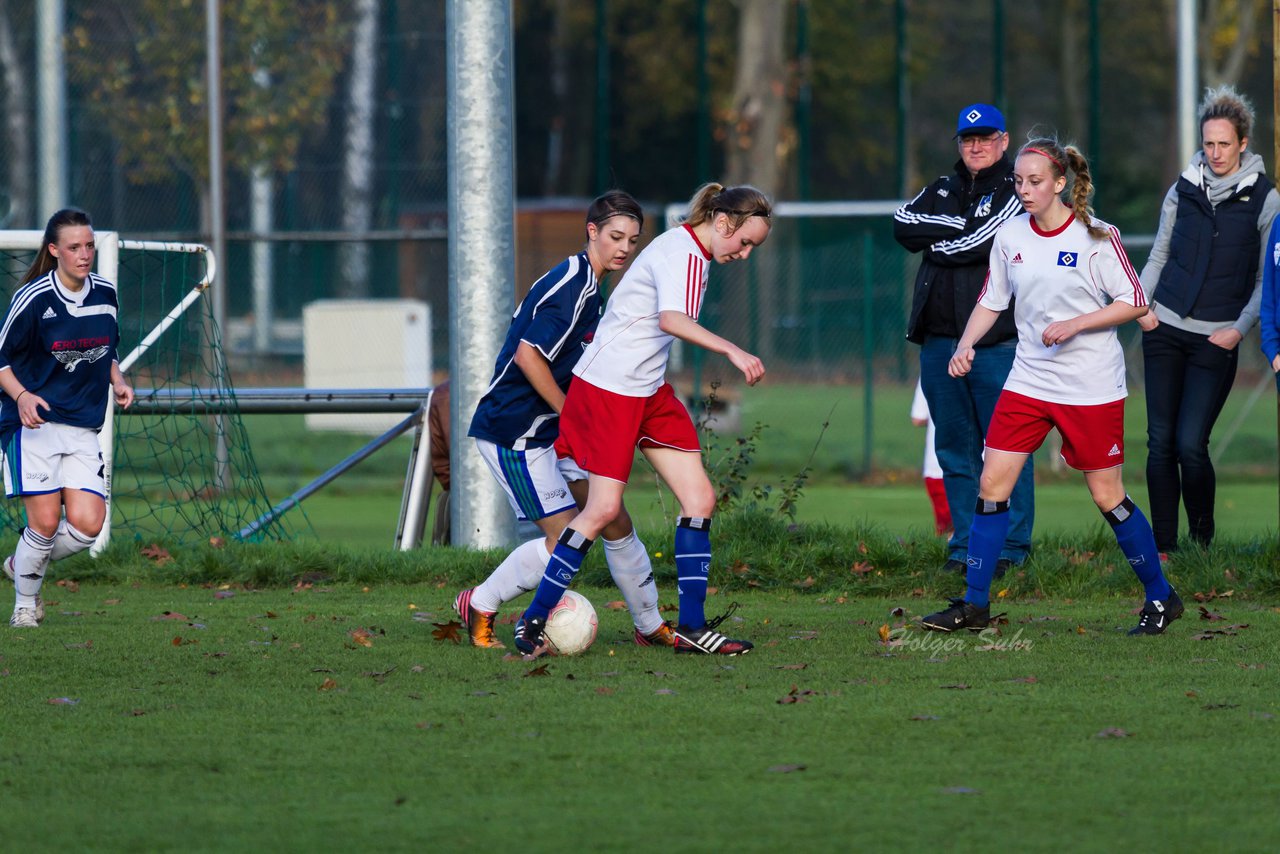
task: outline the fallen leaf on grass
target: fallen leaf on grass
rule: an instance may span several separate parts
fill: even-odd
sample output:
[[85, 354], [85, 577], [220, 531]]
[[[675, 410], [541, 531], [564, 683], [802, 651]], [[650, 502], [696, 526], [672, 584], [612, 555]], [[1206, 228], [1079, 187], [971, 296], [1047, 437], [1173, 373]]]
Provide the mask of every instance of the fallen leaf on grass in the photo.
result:
[[[373, 645], [371, 634], [368, 630], [362, 627], [348, 631], [348, 635], [356, 644], [370, 649]], [[449, 631], [448, 627], [456, 627], [452, 629], [452, 638], [455, 643], [460, 643], [460, 639], [457, 634], [457, 629], [461, 628], [460, 624], [453, 622], [441, 627], [441, 631]], [[444, 639], [447, 635], [440, 633], [440, 630], [432, 633], [438, 639]]]
[[77, 593], [79, 590], [79, 585], [75, 580], [62, 579], [56, 582], [56, 585], [65, 589], [71, 593]]
[[1237, 662], [1237, 666], [1242, 669], [1253, 669], [1260, 670], [1265, 669], [1265, 664], [1261, 663], [1247, 664], [1243, 662]]
[[649, 670], [651, 671], [646, 671], [646, 673], [655, 677], [656, 678], [671, 678], [671, 674], [666, 672]]
[[788, 694], [777, 700], [777, 704], [791, 704], [807, 702], [809, 696], [815, 696], [819, 693], [810, 689], [800, 690], [797, 685], [793, 685]]
[[1075, 630], [1078, 635], [1083, 635], [1087, 633], [1087, 631], [1082, 625], [1077, 625]]
[[323, 692], [333, 690], [339, 685], [333, 678], [326, 678], [316, 690]]
[[807, 766], [803, 764], [782, 764], [769, 767], [767, 770], [771, 773], [792, 773], [806, 770]]
[[1094, 734], [1094, 738], [1102, 739], [1121, 738], [1126, 738], [1131, 735], [1124, 729], [1113, 727], [1109, 727]]
[[172, 645], [176, 647], [187, 645], [199, 644], [198, 639], [191, 638], [191, 639], [182, 638], [181, 636], [175, 636], [172, 640]]
[[876, 568], [870, 562], [864, 561], [859, 561], [850, 568], [851, 575], [860, 576], [865, 576], [871, 572]]
[[1192, 639], [1199, 640], [1211, 640], [1218, 636], [1236, 636], [1237, 630], [1249, 628], [1249, 624], [1235, 624], [1219, 629], [1207, 629], [1200, 633], [1192, 636]]
[[365, 672], [361, 675], [372, 678], [377, 683], [382, 684], [385, 680], [387, 676], [396, 670], [396, 666], [392, 666], [387, 669], [388, 670], [372, 672]]
[[114, 598], [110, 599], [104, 600], [103, 604], [109, 606], [119, 605], [122, 600], [118, 598]]
[[608, 687], [604, 686], [599, 686], [594, 689], [596, 694], [601, 695], [612, 695], [614, 692], [614, 690]]
[[1038, 679], [1034, 675], [1019, 678], [1011, 679], [1010, 682], [1033, 684], [1038, 682]]
[[1203, 606], [1199, 606], [1199, 612], [1201, 620], [1216, 621], [1225, 621], [1226, 618], [1219, 613], [1210, 611]]
[[536, 667], [535, 667], [523, 674], [524, 677], [542, 677], [551, 675], [548, 669], [550, 665], [545, 663]]
[[173, 560], [172, 556], [168, 551], [157, 544], [154, 543], [140, 549], [140, 553], [144, 556], [154, 561], [157, 566], [161, 566]]
[[929, 721], [940, 720], [939, 716], [935, 715], [922, 714], [920, 715], [914, 715], [909, 718], [909, 720], [916, 721]]
[[813, 576], [807, 576], [805, 580], [793, 583], [793, 587], [804, 589], [813, 587], [816, 582]]
[[173, 620], [184, 621], [188, 621], [188, 618], [180, 613], [168, 611], [166, 611], [159, 615], [155, 616], [150, 619], [153, 621]]
[[807, 668], [807, 663], [798, 663], [794, 664], [775, 665], [773, 669], [790, 670], [802, 670]]
[[126, 716], [140, 717], [145, 715], [148, 713], [142, 709], [135, 708], [126, 713], [125, 712]]
[[61, 697], [47, 699], [47, 703], [51, 705], [57, 705], [74, 706], [80, 702], [78, 698]]
[[627, 606], [624, 600], [615, 600], [606, 603], [604, 607], [609, 610], [625, 610]]
[[789, 636], [788, 639], [795, 640], [811, 640], [816, 639], [820, 634], [816, 631], [812, 630], [803, 630]]
[[76, 644], [64, 644], [65, 649], [93, 649], [93, 640], [86, 640], [85, 642]]
[[1217, 703], [1215, 704], [1207, 704], [1201, 707], [1205, 711], [1216, 710], [1237, 708], [1239, 704], [1227, 703]]
[[214, 599], [228, 599], [235, 596], [235, 591], [227, 590], [220, 590], [214, 592]]
[[462, 644], [462, 624], [456, 620], [452, 620], [447, 622], [432, 622], [436, 629], [431, 630], [431, 636], [437, 640], [451, 640], [457, 644]]
[[653, 692], [657, 695], [676, 695], [677, 693], [674, 689], [661, 688], [663, 689], [658, 689]]
[[961, 683], [957, 683], [955, 684], [950, 684], [939, 686], [943, 689], [952, 690], [969, 690], [971, 686], [969, 684]]

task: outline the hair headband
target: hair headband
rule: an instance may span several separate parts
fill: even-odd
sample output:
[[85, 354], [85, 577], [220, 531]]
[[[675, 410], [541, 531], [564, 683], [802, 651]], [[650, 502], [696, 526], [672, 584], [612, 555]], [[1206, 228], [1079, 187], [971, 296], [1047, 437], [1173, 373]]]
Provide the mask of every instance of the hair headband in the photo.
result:
[[1023, 149], [1024, 152], [1031, 152], [1039, 154], [1050, 160], [1064, 173], [1067, 171], [1067, 167], [1056, 157], [1051, 154], [1047, 151], [1036, 147], [1031, 147], [1029, 146]]

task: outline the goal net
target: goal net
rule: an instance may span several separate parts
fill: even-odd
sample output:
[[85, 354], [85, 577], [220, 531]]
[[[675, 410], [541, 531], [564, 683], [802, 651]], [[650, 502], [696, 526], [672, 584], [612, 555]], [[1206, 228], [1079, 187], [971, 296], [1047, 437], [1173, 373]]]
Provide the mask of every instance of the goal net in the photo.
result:
[[[233, 404], [217, 415], [205, 415], [202, 400], [234, 401], [234, 391], [211, 305], [202, 295], [214, 272], [212, 254], [202, 245], [120, 239], [116, 233], [97, 231], [97, 272], [118, 285], [121, 365], [139, 400], [125, 413], [110, 407], [101, 438], [109, 477], [110, 514], [94, 553], [105, 547], [109, 536], [117, 541], [188, 543], [218, 537], [231, 538], [270, 509], [242, 418]], [[0, 231], [0, 284], [5, 310], [42, 242], [41, 231]], [[20, 500], [0, 501], [0, 524], [10, 532], [19, 532], [25, 522]], [[279, 519], [255, 530], [254, 539], [283, 539], [291, 533]], [[186, 401], [186, 405], [148, 406], [148, 398]]]

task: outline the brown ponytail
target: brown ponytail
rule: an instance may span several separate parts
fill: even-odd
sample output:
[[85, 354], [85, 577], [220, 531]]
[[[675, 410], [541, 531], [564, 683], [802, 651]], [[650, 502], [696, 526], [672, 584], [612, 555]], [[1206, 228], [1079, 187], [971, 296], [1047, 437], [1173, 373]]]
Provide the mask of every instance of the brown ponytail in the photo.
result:
[[767, 220], [771, 218], [772, 204], [760, 190], [748, 185], [726, 188], [717, 182], [710, 182], [699, 188], [690, 202], [688, 215], [685, 220], [686, 224], [696, 227], [712, 219], [719, 213], [725, 214], [731, 227], [730, 233], [737, 230], [751, 217], [760, 216]]
[[21, 281], [25, 284], [45, 275], [57, 266], [56, 260], [48, 248], [50, 244], [56, 244], [61, 230], [66, 227], [75, 226], [83, 226], [92, 227], [91, 219], [85, 211], [75, 208], [65, 208], [58, 211], [49, 219], [43, 234], [41, 246], [33, 263]]
[[1049, 160], [1051, 173], [1055, 179], [1071, 173], [1070, 205], [1076, 217], [1086, 228], [1089, 234], [1096, 239], [1106, 238], [1108, 232], [1104, 227], [1096, 224], [1093, 219], [1093, 211], [1089, 203], [1094, 190], [1088, 161], [1078, 148], [1071, 144], [1062, 145], [1056, 138], [1039, 137], [1029, 140], [1019, 151], [1019, 156], [1025, 153], [1039, 154]]

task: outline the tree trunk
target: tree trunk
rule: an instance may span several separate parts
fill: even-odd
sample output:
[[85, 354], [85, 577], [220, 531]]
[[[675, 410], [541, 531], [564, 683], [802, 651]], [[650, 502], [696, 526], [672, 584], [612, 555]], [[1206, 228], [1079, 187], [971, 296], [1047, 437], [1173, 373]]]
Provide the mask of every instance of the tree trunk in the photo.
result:
[[[738, 58], [731, 109], [728, 119], [726, 185], [751, 184], [772, 197], [779, 191], [784, 168], [783, 137], [786, 129], [787, 97], [787, 71], [784, 61], [783, 42], [786, 30], [786, 0], [741, 0], [736, 54]], [[777, 255], [766, 251], [752, 257], [747, 263], [755, 265], [756, 299], [725, 299], [724, 333], [738, 345], [754, 350], [767, 365], [774, 354], [773, 319], [777, 316], [776, 303]], [[754, 328], [753, 341], [744, 335]]]
[[[345, 149], [342, 189], [342, 224], [345, 231], [355, 233], [368, 231], [372, 224], [374, 137], [374, 96], [376, 77], [379, 4], [376, 0], [356, 0], [357, 21], [351, 55], [351, 66], [347, 94]], [[339, 249], [340, 293], [347, 298], [364, 298], [370, 294], [369, 246], [365, 243], [342, 243]]]
[[7, 0], [0, 0], [0, 72], [3, 76], [5, 93], [4, 109], [6, 118], [5, 125], [8, 153], [8, 183], [9, 191], [8, 208], [0, 217], [3, 227], [42, 227], [31, 220], [32, 192], [31, 177], [34, 167], [28, 131], [29, 123], [27, 106], [22, 97], [29, 89], [22, 59], [17, 52]]

